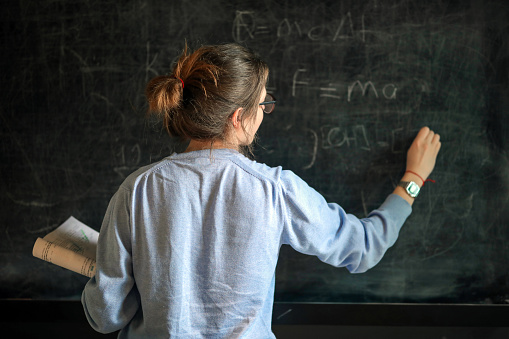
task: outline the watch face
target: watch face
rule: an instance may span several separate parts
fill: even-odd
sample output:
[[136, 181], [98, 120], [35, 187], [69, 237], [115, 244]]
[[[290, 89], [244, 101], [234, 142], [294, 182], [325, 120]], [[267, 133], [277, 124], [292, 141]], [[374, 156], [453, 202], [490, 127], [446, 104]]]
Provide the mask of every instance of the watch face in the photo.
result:
[[412, 197], [416, 197], [418, 194], [420, 189], [418, 185], [413, 182], [409, 182], [408, 186], [407, 187], [407, 191]]

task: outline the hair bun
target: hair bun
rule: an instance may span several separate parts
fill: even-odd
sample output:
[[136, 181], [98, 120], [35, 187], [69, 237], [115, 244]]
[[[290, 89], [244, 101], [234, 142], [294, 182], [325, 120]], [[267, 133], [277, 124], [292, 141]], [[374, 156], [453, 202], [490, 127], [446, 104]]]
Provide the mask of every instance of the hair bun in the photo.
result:
[[156, 113], [163, 113], [175, 108], [179, 107], [182, 97], [183, 80], [172, 75], [162, 75], [154, 78], [149, 82], [146, 88], [146, 95], [149, 105], [149, 111]]
[[172, 77], [176, 78], [176, 79], [180, 80], [180, 81], [182, 84], [182, 89], [184, 89], [185, 85], [184, 86], [184, 81], [179, 77], [173, 75]]

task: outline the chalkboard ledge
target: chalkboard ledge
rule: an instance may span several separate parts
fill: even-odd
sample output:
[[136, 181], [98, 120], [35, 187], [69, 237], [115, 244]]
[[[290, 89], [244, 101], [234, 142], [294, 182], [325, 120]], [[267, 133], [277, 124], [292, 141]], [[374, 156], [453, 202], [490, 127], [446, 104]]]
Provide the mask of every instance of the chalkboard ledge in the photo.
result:
[[[386, 326], [429, 327], [439, 326], [448, 327], [509, 327], [509, 305], [491, 305], [481, 304], [477, 305], [443, 304], [355, 304], [333, 303], [290, 303], [276, 302], [274, 306], [273, 317], [273, 325], [299, 325], [354, 326]], [[80, 300], [43, 300], [21, 299], [0, 299], [0, 309], [9, 311], [2, 317], [1, 323], [81, 323], [86, 321]]]
[[323, 325], [336, 326], [394, 326], [417, 327], [509, 327], [509, 305], [493, 304], [380, 304], [313, 303], [279, 303], [275, 302], [273, 316], [273, 324]]

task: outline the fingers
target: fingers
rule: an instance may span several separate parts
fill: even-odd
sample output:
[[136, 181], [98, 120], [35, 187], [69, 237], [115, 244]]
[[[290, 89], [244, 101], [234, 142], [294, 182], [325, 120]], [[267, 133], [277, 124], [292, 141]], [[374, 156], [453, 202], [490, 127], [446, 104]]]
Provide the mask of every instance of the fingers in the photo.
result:
[[437, 133], [433, 139], [432, 144], [433, 148], [434, 146], [435, 152], [435, 156], [437, 155], [440, 150], [441, 146], [440, 137]]
[[426, 135], [425, 140], [427, 143], [431, 143], [435, 134], [433, 131], [428, 128], [428, 133]]
[[440, 136], [439, 134], [435, 134], [432, 140], [432, 144], [440, 144]]
[[418, 133], [415, 139], [418, 140], [426, 140], [426, 139], [431, 131], [430, 131], [429, 127], [422, 127]]
[[439, 148], [440, 146], [440, 135], [435, 133], [433, 130], [429, 129], [429, 127], [423, 127], [419, 132], [416, 138], [417, 139], [421, 139], [426, 143], [430, 144]]
[[427, 140], [429, 140], [429, 143], [434, 151], [435, 151], [435, 155], [437, 154], [440, 149], [441, 145], [440, 140], [440, 135], [433, 132], [431, 129], [427, 137]]
[[440, 139], [440, 135], [431, 130], [427, 127], [422, 127], [418, 133], [414, 141], [407, 152], [407, 170], [409, 170], [419, 174], [421, 177], [425, 178], [433, 171], [438, 153], [441, 146]]

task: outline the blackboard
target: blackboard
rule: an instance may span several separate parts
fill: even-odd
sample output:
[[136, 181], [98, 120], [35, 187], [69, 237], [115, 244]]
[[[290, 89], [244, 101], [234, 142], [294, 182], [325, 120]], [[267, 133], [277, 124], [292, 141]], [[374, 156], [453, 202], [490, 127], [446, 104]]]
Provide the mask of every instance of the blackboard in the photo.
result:
[[432, 178], [437, 182], [426, 184], [395, 246], [389, 250], [380, 264], [367, 273], [356, 275], [330, 267], [283, 246], [277, 270], [276, 302], [430, 303], [507, 303], [509, 299], [509, 156], [509, 115], [509, 61], [508, 26], [509, 10], [504, 1], [340, 1], [300, 0], [244, 1], [210, 0], [180, 1], [9, 1], [0, 12], [2, 27], [2, 82], [0, 120], [1, 159], [0, 164], [0, 298], [77, 299], [87, 279], [32, 257], [31, 250], [36, 238], [47, 234], [71, 215], [98, 230], [108, 201], [126, 175], [141, 166], [183, 149], [175, 140], [168, 139], [159, 122], [145, 118], [144, 86], [152, 76], [167, 73], [186, 42], [192, 47], [234, 41], [250, 47], [265, 58], [271, 69], [268, 90], [278, 97], [277, 110], [262, 123], [255, 151], [257, 161], [293, 170], [327, 198], [360, 217], [379, 205], [393, 188], [404, 170], [405, 152], [420, 127], [427, 125], [442, 135], [443, 146]]

